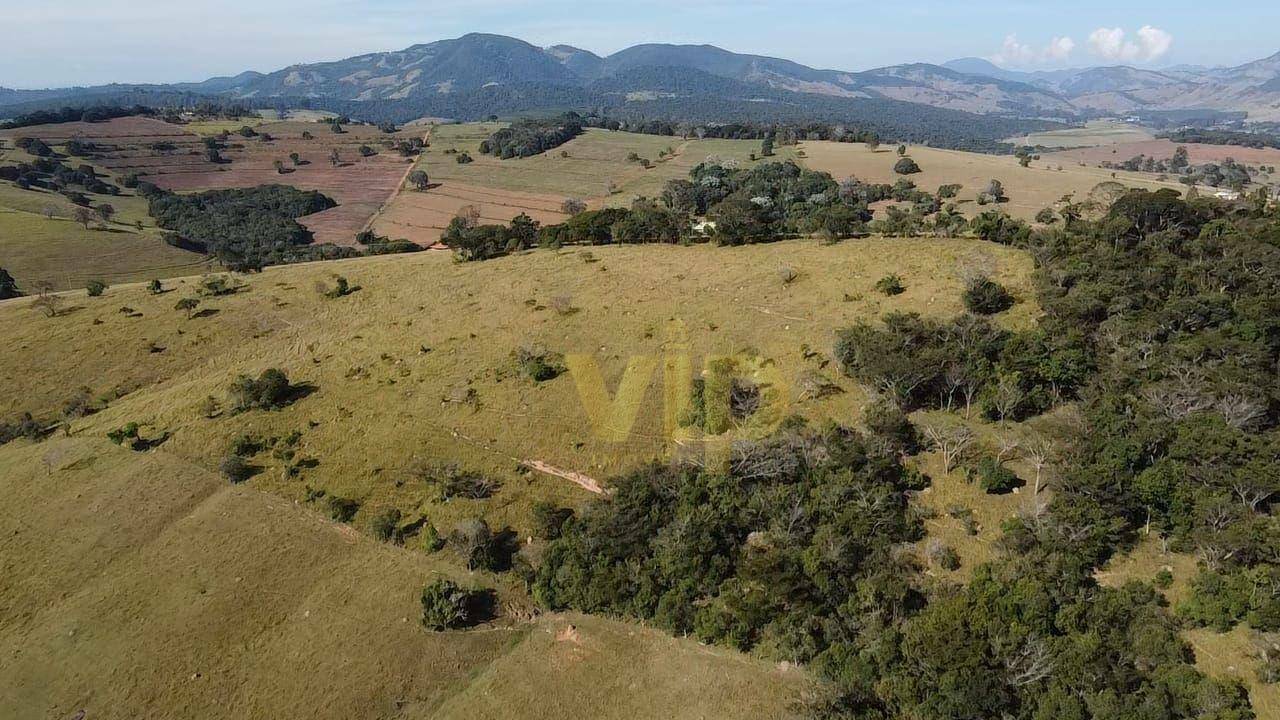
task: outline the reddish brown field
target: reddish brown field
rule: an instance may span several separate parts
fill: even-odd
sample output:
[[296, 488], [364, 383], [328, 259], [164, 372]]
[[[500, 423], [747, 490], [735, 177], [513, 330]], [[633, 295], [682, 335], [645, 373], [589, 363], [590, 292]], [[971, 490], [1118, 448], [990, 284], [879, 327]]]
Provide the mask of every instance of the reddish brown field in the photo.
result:
[[[99, 123], [71, 123], [24, 128], [11, 134], [40, 138], [55, 144], [76, 136], [94, 141], [102, 151], [93, 163], [119, 175], [135, 173], [162, 188], [179, 192], [251, 187], [266, 184], [286, 184], [305, 190], [316, 190], [336, 200], [338, 207], [299, 220], [314, 233], [315, 242], [354, 245], [356, 236], [395, 193], [412, 165], [410, 160], [383, 146], [385, 141], [422, 135], [420, 130], [406, 130], [391, 136], [372, 126], [346, 125], [346, 132], [337, 135], [322, 123], [288, 121], [256, 125], [259, 137], [245, 138], [232, 133], [221, 153], [228, 163], [209, 163], [201, 137], [180, 126], [149, 118], [131, 117]], [[358, 152], [361, 145], [372, 146], [379, 154], [366, 158]], [[340, 159], [338, 166], [332, 165], [329, 154], [336, 149]], [[286, 166], [286, 173], [278, 173], [273, 164], [278, 160]], [[297, 152], [302, 162], [295, 168], [289, 154]], [[262, 133], [272, 136], [270, 143], [261, 139]], [[311, 133], [312, 139], [303, 139], [303, 132]], [[152, 147], [163, 142], [170, 148]]]
[[[1105, 161], [1120, 162], [1141, 154], [1158, 159], [1171, 158], [1179, 144], [1166, 139], [1152, 140], [1069, 150], [1044, 155], [1045, 161], [1077, 164], [1082, 162], [1088, 165], [1095, 166]], [[1227, 158], [1249, 165], [1280, 165], [1280, 149], [1258, 149], [1235, 146], [1184, 143], [1191, 163], [1198, 164], [1222, 161]]]
[[432, 187], [426, 192], [407, 190], [398, 195], [382, 209], [371, 225], [376, 233], [396, 239], [406, 239], [425, 246], [436, 243], [444, 229], [460, 208], [471, 204], [479, 210], [481, 223], [506, 223], [523, 212], [543, 224], [559, 223], [567, 217], [559, 210], [566, 197], [547, 194], [538, 194], [487, 188], [449, 181]]

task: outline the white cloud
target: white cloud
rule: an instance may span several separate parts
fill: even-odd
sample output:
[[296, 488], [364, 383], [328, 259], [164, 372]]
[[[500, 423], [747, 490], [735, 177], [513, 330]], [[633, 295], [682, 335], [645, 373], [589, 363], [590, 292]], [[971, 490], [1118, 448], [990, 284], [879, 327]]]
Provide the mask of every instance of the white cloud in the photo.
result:
[[1042, 49], [1020, 42], [1015, 34], [1009, 34], [1005, 39], [1000, 52], [989, 58], [994, 63], [1004, 66], [1023, 66], [1062, 62], [1068, 59], [1077, 44], [1069, 37], [1055, 37]]
[[1093, 54], [1110, 61], [1137, 62], [1150, 62], [1164, 56], [1169, 50], [1173, 42], [1173, 36], [1165, 31], [1145, 24], [1137, 31], [1135, 40], [1129, 40], [1125, 31], [1121, 28], [1099, 28], [1090, 35], [1089, 42], [1090, 49]]

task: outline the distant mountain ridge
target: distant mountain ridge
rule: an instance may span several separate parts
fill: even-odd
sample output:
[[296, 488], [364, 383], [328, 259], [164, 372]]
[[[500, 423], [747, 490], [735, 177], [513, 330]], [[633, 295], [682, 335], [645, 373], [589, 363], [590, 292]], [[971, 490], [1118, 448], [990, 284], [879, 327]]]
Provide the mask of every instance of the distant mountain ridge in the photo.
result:
[[966, 74], [1024, 83], [1065, 97], [1081, 112], [1129, 112], [1145, 110], [1172, 110], [1203, 109], [1247, 111], [1254, 120], [1280, 120], [1280, 52], [1269, 57], [1234, 67], [1218, 68], [1184, 65], [1158, 70], [1150, 70], [1125, 66], [1096, 67], [1030, 72], [1008, 70], [982, 58], [963, 58], [944, 63], [943, 67]]
[[[743, 83], [725, 103], [751, 100], [752, 88], [792, 93], [775, 101], [800, 107], [837, 108], [824, 98], [864, 101], [896, 101], [988, 116], [1073, 120], [1099, 115], [1151, 110], [1206, 109], [1247, 111], [1257, 119], [1280, 119], [1280, 54], [1234, 68], [1180, 68], [1163, 72], [1121, 66], [1033, 72], [1008, 71], [980, 58], [964, 58], [939, 65], [918, 62], [857, 72], [814, 68], [785, 59], [733, 52], [710, 45], [641, 44], [604, 56], [570, 45], [543, 47], [502, 35], [475, 33], [456, 38], [420, 44], [396, 51], [371, 53], [334, 61], [293, 65], [269, 73], [249, 72], [197, 82], [168, 85], [127, 85], [36, 91], [0, 90], [0, 109], [8, 113], [65, 98], [137, 97], [143, 93], [204, 94], [258, 104], [301, 100], [327, 106], [355, 102], [390, 116], [389, 103], [446, 112], [444, 116], [470, 117], [484, 108], [481, 99], [502, 96], [492, 107], [532, 109], [566, 107], [577, 101], [596, 101], [602, 87], [633, 102], [654, 98], [655, 89], [642, 83], [643, 69], [674, 68], [692, 72], [690, 78], [720, 78]], [[690, 98], [707, 101], [701, 94], [724, 92], [708, 83], [705, 92], [691, 88]]]

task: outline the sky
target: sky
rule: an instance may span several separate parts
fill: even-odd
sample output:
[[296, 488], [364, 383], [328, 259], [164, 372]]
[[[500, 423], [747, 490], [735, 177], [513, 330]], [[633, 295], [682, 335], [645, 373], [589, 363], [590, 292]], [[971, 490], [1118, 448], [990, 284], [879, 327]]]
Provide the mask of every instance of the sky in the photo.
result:
[[959, 57], [980, 56], [1012, 69], [1046, 69], [1107, 64], [1128, 64], [1157, 68], [1179, 64], [1234, 65], [1280, 52], [1280, 3], [1258, 0], [1220, 0], [1214, 3], [1144, 0], [1051, 2], [975, 0], [862, 1], [652, 0], [625, 3], [558, 0], [168, 0], [0, 0], [7, 30], [0, 54], [0, 87], [35, 88], [127, 82], [193, 82], [252, 69], [267, 72], [297, 63], [332, 60], [477, 32], [505, 33], [539, 45], [566, 43], [603, 54], [643, 42], [710, 43], [733, 51], [782, 57], [813, 66], [853, 71], [906, 62], [942, 62]]

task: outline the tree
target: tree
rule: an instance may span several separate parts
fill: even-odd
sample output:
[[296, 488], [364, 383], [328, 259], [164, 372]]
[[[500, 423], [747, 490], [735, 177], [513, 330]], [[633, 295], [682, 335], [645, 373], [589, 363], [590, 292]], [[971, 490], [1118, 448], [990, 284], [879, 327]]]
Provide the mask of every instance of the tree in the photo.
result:
[[0, 267], [0, 300], [15, 298], [23, 295], [19, 290], [13, 277], [6, 269]]
[[905, 157], [907, 151], [907, 147], [903, 144], [899, 144], [896, 150], [898, 157]]
[[420, 169], [416, 169], [409, 173], [408, 179], [409, 183], [418, 191], [426, 191], [429, 187], [429, 177], [426, 171]]
[[277, 159], [273, 161], [273, 166], [277, 174], [284, 174], [286, 169], [283, 161]]
[[92, 279], [87, 282], [86, 289], [88, 296], [93, 297], [98, 297], [102, 295], [107, 288], [107, 284], [103, 281], [99, 279]]
[[965, 307], [972, 312], [984, 315], [990, 315], [999, 313], [1012, 307], [1014, 303], [1014, 298], [1004, 286], [985, 276], [977, 276], [969, 281], [962, 297]]
[[922, 429], [932, 448], [940, 452], [942, 456], [944, 472], [951, 473], [958, 465], [961, 457], [975, 439], [971, 430], [965, 426], [946, 426], [927, 424]]
[[1007, 200], [1002, 182], [996, 179], [991, 179], [986, 187], [979, 195], [979, 200], [983, 203], [988, 202], [1001, 203]]
[[159, 279], [152, 279], [148, 286], [148, 291], [153, 295], [158, 295], [163, 293], [164, 291], [163, 285]]
[[37, 309], [44, 313], [47, 317], [55, 317], [60, 314], [63, 300], [62, 297], [54, 292], [52, 283], [45, 281], [40, 281], [35, 285], [36, 297], [32, 303], [32, 307]]
[[291, 152], [289, 157], [293, 165], [296, 167], [301, 165], [301, 155], [297, 152]]
[[774, 142], [772, 137], [765, 137], [762, 143], [761, 154], [762, 157], [770, 157], [774, 156]]
[[561, 212], [566, 215], [573, 216], [583, 212], [587, 209], [586, 203], [579, 199], [573, 198], [569, 198], [564, 201], [561, 206]]
[[452, 581], [443, 579], [425, 587], [421, 596], [422, 612], [422, 624], [427, 628], [434, 631], [441, 631], [465, 627], [471, 624], [475, 618], [477, 601], [481, 599], [482, 593], [465, 590]]
[[83, 207], [77, 207], [73, 214], [74, 221], [82, 225], [87, 230], [97, 217], [97, 213], [89, 208]]
[[919, 166], [912, 158], [902, 157], [895, 164], [893, 169], [895, 173], [902, 175], [916, 174], [922, 171]]
[[195, 310], [199, 304], [198, 298], [188, 297], [179, 300], [175, 306], [175, 310], [177, 310], [185, 312], [187, 319], [191, 319]]
[[337, 148], [333, 148], [330, 153], [329, 158], [332, 167], [337, 167], [341, 162], [339, 151]]

